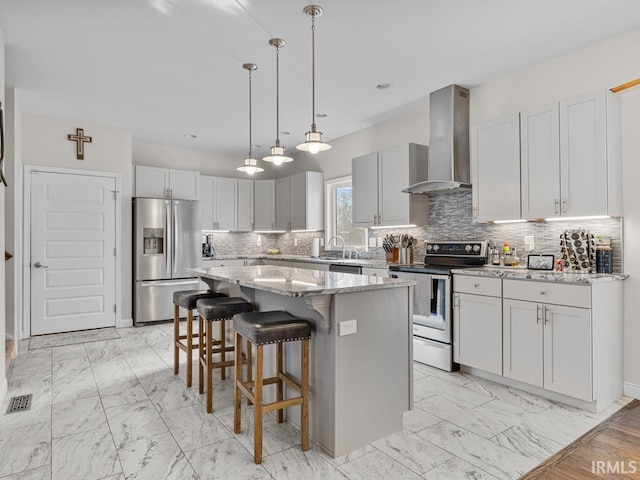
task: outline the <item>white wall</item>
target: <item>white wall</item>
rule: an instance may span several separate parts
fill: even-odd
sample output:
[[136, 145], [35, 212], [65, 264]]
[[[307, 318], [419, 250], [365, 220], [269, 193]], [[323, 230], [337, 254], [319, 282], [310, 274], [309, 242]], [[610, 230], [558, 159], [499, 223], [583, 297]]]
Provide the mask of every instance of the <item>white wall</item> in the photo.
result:
[[[121, 173], [120, 193], [122, 206], [121, 217], [121, 261], [122, 283], [121, 295], [122, 303], [120, 311], [122, 319], [132, 319], [131, 246], [132, 153], [132, 141], [131, 132], [124, 128], [90, 123], [39, 115], [25, 114], [23, 118], [23, 148], [22, 157], [24, 165], [34, 165]], [[75, 128], [84, 128], [85, 135], [92, 136], [92, 143], [85, 145], [85, 160], [76, 160], [76, 144], [67, 139], [68, 133], [75, 133]]]
[[20, 339], [20, 329], [17, 324], [21, 319], [22, 313], [22, 287], [21, 276], [16, 274], [20, 271], [15, 267], [22, 264], [22, 210], [22, 147], [21, 143], [22, 129], [21, 119], [22, 115], [17, 93], [13, 87], [5, 87], [5, 173], [8, 183], [5, 192], [5, 235], [6, 249], [13, 254], [13, 258], [5, 264], [6, 304], [5, 303], [6, 329], [7, 335], [14, 339]]
[[402, 144], [409, 143], [428, 144], [429, 134], [429, 115], [427, 105], [428, 92], [425, 92], [424, 104], [411, 111], [389, 120], [372, 126], [346, 136], [329, 141], [332, 147], [330, 150], [315, 155], [304, 153], [295, 153], [295, 147], [287, 148], [288, 153], [294, 155], [294, 162], [284, 165], [278, 176], [279, 177], [310, 170], [315, 171], [323, 171], [325, 180], [351, 175], [351, 162], [352, 158]]
[[[132, 151], [133, 164], [138, 165], [198, 171], [202, 174], [226, 177], [243, 178], [247, 176], [235, 169], [243, 163], [244, 157], [221, 154], [195, 149], [188, 149], [163, 145], [139, 143], [134, 143]], [[264, 165], [265, 162], [260, 162], [265, 169], [263, 173], [256, 174], [251, 178], [260, 179], [276, 178], [277, 171], [273, 165]]]
[[[0, 402], [1, 403], [5, 396], [7, 391], [5, 356], [5, 345], [4, 332], [6, 331], [5, 320], [5, 313], [4, 308], [0, 308]], [[5, 252], [5, 234], [4, 193], [4, 186], [0, 186], [0, 253]], [[4, 42], [1, 30], [0, 32], [0, 100], [4, 106]], [[4, 260], [0, 260], [0, 305], [5, 305], [5, 264]]]

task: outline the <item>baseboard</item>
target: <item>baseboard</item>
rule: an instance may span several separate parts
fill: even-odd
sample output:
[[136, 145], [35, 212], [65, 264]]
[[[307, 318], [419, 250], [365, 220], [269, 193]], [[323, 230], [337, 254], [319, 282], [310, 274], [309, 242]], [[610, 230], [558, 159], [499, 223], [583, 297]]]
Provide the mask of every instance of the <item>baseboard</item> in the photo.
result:
[[2, 404], [6, 395], [8, 391], [8, 385], [7, 380], [8, 379], [4, 378], [0, 381], [0, 404]]
[[623, 388], [624, 393], [625, 395], [636, 399], [640, 399], [640, 385], [625, 382]]
[[122, 328], [133, 327], [133, 319], [131, 318], [121, 318], [116, 321], [116, 328]]

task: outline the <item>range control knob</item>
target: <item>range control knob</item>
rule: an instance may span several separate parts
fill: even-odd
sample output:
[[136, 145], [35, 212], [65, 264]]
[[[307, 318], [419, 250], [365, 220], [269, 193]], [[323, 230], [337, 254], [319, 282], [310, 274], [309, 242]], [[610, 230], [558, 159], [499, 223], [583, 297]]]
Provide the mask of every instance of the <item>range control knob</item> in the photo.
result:
[[432, 251], [433, 249], [433, 245], [429, 244], [428, 243], [426, 247], [427, 251]]
[[465, 247], [465, 251], [468, 253], [470, 253], [472, 249], [472, 246], [468, 244]]
[[480, 250], [480, 246], [478, 245], [474, 245], [473, 248], [473, 252], [478, 253]]
[[434, 245], [433, 247], [433, 251], [436, 252], [440, 250], [440, 247], [438, 245]]

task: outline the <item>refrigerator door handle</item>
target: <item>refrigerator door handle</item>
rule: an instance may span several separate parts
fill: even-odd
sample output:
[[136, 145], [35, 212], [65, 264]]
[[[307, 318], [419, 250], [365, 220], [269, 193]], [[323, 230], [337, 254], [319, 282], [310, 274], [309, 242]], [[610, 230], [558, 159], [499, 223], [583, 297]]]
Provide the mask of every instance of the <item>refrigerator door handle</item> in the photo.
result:
[[165, 254], [166, 262], [166, 272], [169, 276], [171, 273], [171, 258], [173, 247], [173, 239], [172, 241], [173, 234], [171, 231], [171, 226], [170, 222], [171, 214], [170, 204], [168, 202], [166, 205], [166, 230], [167, 246]]
[[173, 236], [174, 240], [173, 257], [173, 272], [177, 274], [177, 257], [179, 249], [179, 244], [178, 215], [178, 207], [174, 202], [174, 218], [173, 216], [174, 222], [174, 227]]
[[140, 287], [146, 287], [144, 288], [155, 287], [166, 287], [164, 286], [171, 287], [181, 285], [191, 285], [198, 284], [198, 280], [190, 280], [186, 281], [182, 281], [178, 282], [173, 281], [169, 282], [156, 282], [158, 281], [145, 283], [144, 282], [140, 283]]

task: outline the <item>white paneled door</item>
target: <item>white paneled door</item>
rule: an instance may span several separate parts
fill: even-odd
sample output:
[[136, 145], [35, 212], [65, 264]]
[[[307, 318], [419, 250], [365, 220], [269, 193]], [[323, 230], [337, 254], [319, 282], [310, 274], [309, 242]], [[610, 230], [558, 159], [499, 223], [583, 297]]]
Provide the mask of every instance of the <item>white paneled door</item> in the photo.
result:
[[115, 232], [116, 182], [114, 178], [96, 176], [41, 172], [31, 172], [31, 334], [35, 335], [116, 326]]

